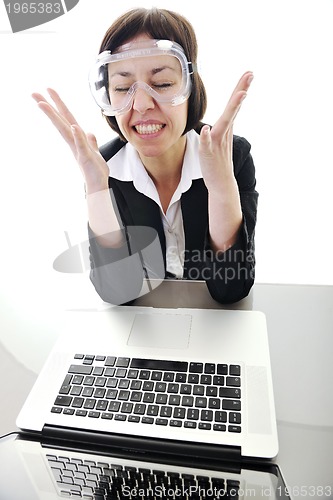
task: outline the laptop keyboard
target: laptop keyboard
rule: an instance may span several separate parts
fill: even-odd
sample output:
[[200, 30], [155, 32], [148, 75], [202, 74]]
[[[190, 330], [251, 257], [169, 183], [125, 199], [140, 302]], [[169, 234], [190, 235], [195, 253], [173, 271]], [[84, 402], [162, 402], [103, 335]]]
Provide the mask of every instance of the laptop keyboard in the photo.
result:
[[176, 469], [159, 467], [154, 468], [129, 466], [120, 464], [114, 464], [72, 457], [67, 457], [48, 454], [47, 460], [61, 497], [80, 498], [87, 500], [119, 499], [132, 498], [138, 499], [168, 498], [173, 499], [204, 498], [220, 498], [238, 500], [240, 490], [240, 481], [221, 476], [222, 474], [210, 475], [209, 471], [203, 471], [199, 474], [183, 473]]
[[236, 364], [209, 363], [173, 361], [137, 358], [76, 354], [60, 389], [51, 412], [90, 418], [123, 421], [153, 425], [189, 428], [209, 431], [241, 433], [241, 366]]

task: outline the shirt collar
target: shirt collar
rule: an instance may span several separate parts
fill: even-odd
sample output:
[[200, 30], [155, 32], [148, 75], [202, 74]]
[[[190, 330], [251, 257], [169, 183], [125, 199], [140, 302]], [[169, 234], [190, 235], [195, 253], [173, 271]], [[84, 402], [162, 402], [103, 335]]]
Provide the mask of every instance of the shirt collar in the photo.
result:
[[[132, 181], [136, 189], [140, 192], [153, 200], [160, 205], [159, 197], [155, 186], [144, 167], [136, 150], [131, 144], [128, 143], [122, 148], [107, 162], [109, 169], [110, 176], [121, 181]], [[203, 177], [202, 176], [199, 159], [199, 136], [193, 129], [186, 134], [186, 149], [184, 157], [181, 180], [171, 200], [170, 205], [180, 199], [182, 193], [186, 192], [191, 186], [193, 180]]]

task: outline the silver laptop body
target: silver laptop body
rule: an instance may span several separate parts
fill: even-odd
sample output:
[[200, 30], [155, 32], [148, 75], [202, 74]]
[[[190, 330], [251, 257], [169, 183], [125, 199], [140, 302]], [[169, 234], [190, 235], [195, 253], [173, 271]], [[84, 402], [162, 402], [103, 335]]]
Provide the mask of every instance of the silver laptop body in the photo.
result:
[[101, 311], [67, 313], [63, 329], [17, 419], [18, 428], [54, 438], [90, 443], [107, 443], [136, 450], [155, 451], [162, 448], [164, 452], [211, 457], [223, 457], [227, 460], [237, 460], [243, 457], [271, 459], [278, 454], [278, 443], [266, 319], [262, 312], [204, 309], [164, 309], [141, 307], [120, 306]]

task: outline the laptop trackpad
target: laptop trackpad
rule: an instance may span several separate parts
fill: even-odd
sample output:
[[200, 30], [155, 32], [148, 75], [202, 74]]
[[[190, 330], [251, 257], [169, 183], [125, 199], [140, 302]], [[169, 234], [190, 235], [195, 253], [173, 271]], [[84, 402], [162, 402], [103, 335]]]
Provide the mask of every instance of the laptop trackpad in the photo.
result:
[[188, 348], [191, 326], [192, 315], [154, 313], [148, 314], [142, 313], [136, 314], [127, 343], [132, 346], [143, 347], [181, 349]]

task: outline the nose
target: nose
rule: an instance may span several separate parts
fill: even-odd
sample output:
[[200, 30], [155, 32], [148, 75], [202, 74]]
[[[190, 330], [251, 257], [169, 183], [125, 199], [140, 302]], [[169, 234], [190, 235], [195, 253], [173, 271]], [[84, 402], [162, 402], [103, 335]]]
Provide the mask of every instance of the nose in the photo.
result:
[[143, 89], [142, 88], [138, 88], [135, 93], [133, 97], [133, 109], [140, 113], [141, 114], [143, 114], [150, 109], [154, 109], [155, 105], [155, 103], [153, 97], [147, 92]]

